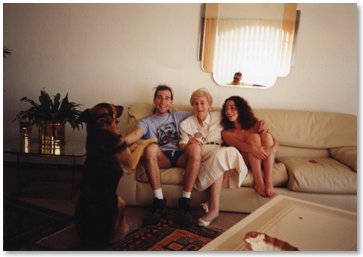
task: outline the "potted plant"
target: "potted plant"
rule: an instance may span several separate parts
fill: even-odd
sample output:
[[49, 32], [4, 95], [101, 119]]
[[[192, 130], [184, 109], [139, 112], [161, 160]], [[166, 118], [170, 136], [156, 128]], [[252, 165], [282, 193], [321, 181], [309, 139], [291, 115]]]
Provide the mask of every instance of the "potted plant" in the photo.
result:
[[64, 143], [65, 135], [65, 124], [69, 123], [73, 129], [78, 129], [83, 126], [78, 118], [81, 113], [80, 104], [68, 101], [68, 93], [61, 101], [61, 96], [58, 92], [52, 99], [48, 93], [42, 88], [39, 98], [39, 103], [27, 97], [20, 98], [21, 102], [26, 102], [31, 105], [29, 109], [18, 112], [15, 119], [19, 121], [21, 125], [21, 131], [25, 124], [31, 127], [35, 124], [39, 129], [39, 138], [42, 144], [60, 145]]

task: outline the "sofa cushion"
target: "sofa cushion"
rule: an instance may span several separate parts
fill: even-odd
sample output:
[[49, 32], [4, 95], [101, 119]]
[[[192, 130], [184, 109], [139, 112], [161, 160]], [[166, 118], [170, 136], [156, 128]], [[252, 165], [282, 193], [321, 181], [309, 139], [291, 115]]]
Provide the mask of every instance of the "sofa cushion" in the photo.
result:
[[301, 157], [312, 158], [310, 157], [319, 158], [328, 158], [330, 157], [329, 153], [329, 149], [326, 148], [322, 149], [311, 148], [293, 147], [279, 145], [278, 150], [276, 154], [276, 158], [293, 157]]
[[280, 160], [285, 164], [288, 172], [288, 188], [293, 191], [299, 192], [322, 193], [337, 193], [352, 194], [357, 192], [357, 177], [355, 172], [345, 165], [331, 158], [281, 158]]
[[[184, 180], [184, 169], [180, 168], [171, 168], [167, 169], [161, 169], [161, 183], [167, 185], [165, 184], [178, 185], [182, 185]], [[288, 181], [288, 177], [285, 165], [282, 163], [275, 163], [273, 170], [273, 185], [277, 187], [286, 185], [287, 181]], [[145, 183], [148, 183], [148, 179], [144, 167], [141, 165], [138, 166], [136, 177], [137, 181]], [[252, 187], [254, 182], [253, 176], [251, 171], [249, 171], [242, 184], [242, 186], [247, 187]]]
[[[273, 186], [278, 187], [280, 187], [285, 186], [288, 181], [288, 177], [285, 165], [284, 164], [280, 162], [281, 163], [275, 163], [273, 167], [272, 177], [273, 185]], [[254, 180], [253, 175], [251, 170], [249, 170], [242, 184], [242, 187], [252, 187], [254, 184]]]
[[350, 147], [345, 147], [333, 148], [329, 149], [329, 154], [330, 152], [331, 157], [344, 164], [348, 166], [355, 171], [357, 171], [357, 150], [356, 146], [352, 146]]
[[[167, 169], [162, 169], [160, 170], [161, 174], [161, 182], [162, 184], [181, 185], [183, 184], [184, 176], [184, 169], [180, 168], [169, 168]], [[140, 182], [149, 183], [148, 180], [145, 170], [144, 166], [143, 165], [139, 165], [136, 172], [136, 180]]]

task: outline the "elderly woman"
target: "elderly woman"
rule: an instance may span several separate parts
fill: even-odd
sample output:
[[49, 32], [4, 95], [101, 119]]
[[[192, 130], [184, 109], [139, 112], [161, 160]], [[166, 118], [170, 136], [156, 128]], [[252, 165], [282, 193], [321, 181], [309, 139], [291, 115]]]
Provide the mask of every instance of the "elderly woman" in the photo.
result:
[[219, 207], [220, 193], [222, 188], [224, 177], [228, 179], [228, 186], [234, 188], [238, 188], [242, 183], [248, 171], [243, 159], [241, 155], [237, 149], [233, 147], [222, 147], [222, 141], [221, 132], [223, 128], [221, 125], [221, 116], [220, 112], [211, 112], [212, 98], [209, 92], [205, 89], [199, 89], [191, 94], [190, 102], [193, 108], [193, 114], [180, 123], [180, 140], [179, 145], [182, 150], [189, 144], [198, 144], [201, 148], [201, 167], [194, 188], [198, 191], [202, 191], [210, 187], [210, 195], [209, 202], [204, 208], [206, 214], [198, 220], [198, 226], [208, 226], [219, 214]]

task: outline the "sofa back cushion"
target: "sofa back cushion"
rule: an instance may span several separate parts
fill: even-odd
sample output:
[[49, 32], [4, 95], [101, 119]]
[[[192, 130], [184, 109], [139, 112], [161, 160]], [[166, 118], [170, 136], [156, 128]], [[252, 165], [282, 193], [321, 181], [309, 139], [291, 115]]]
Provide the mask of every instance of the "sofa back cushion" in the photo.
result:
[[308, 111], [286, 110], [256, 109], [255, 112], [256, 116], [260, 119], [266, 120], [270, 125], [274, 134], [281, 145], [298, 147], [319, 148], [327, 148], [343, 146], [353, 146], [357, 145], [357, 119], [354, 115], [329, 112], [314, 112]]
[[[294, 147], [306, 148], [323, 149], [346, 146], [357, 146], [357, 119], [355, 115], [326, 112], [320, 112], [289, 110], [265, 109], [254, 109], [255, 115], [260, 119], [266, 120], [269, 124], [274, 135], [278, 140], [280, 145]], [[128, 122], [126, 131], [128, 132], [135, 128], [138, 121], [152, 114], [155, 106], [151, 103], [136, 103], [128, 106]], [[188, 103], [184, 105], [173, 105], [173, 111], [191, 111], [192, 109]], [[221, 109], [217, 107], [213, 111], [218, 111]]]
[[276, 156], [277, 159], [281, 157], [306, 157], [323, 158], [327, 158], [331, 155], [329, 155], [329, 150], [325, 148], [310, 148], [296, 147], [283, 145], [282, 146], [280, 142], [279, 147]]

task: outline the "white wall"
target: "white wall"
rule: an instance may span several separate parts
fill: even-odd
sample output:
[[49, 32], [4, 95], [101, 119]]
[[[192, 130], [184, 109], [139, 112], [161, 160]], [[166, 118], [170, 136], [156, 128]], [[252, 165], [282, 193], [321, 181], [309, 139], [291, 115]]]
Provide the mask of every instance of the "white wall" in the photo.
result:
[[[188, 103], [190, 94], [199, 87], [207, 87], [214, 97], [215, 105], [220, 106], [227, 97], [238, 94], [246, 98], [253, 107], [268, 108], [282, 108], [327, 111], [358, 114], [357, 49], [358, 45], [357, 6], [353, 4], [299, 4], [301, 19], [296, 50], [296, 62], [288, 77], [279, 79], [274, 87], [269, 89], [240, 89], [220, 87], [214, 83], [211, 75], [203, 72], [197, 59], [201, 4], [4, 4], [3, 44], [15, 51], [4, 62], [3, 106], [4, 110], [4, 142], [19, 136], [17, 123], [12, 121], [17, 112], [28, 106], [18, 100], [24, 96], [37, 98], [43, 86], [50, 94], [69, 92], [70, 100], [90, 107], [99, 102], [106, 101], [126, 106], [134, 102], [151, 102], [154, 87], [159, 83], [166, 83], [172, 86], [175, 92], [175, 103]], [[68, 132], [75, 135], [80, 132]]]

